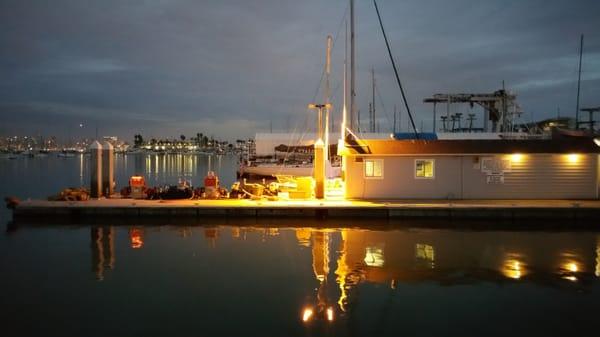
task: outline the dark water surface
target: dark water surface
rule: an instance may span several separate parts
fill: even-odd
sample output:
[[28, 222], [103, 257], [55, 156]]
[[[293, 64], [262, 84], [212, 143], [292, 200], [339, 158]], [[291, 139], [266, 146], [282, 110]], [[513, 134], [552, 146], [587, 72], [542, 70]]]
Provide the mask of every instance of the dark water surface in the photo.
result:
[[[162, 219], [126, 222], [118, 219], [99, 224], [45, 224], [25, 223], [9, 227], [10, 213], [2, 209], [0, 219], [7, 230], [0, 237], [0, 298], [3, 336], [326, 336], [597, 336], [597, 318], [600, 311], [600, 233], [577, 231], [476, 230], [433, 228], [410, 222], [391, 225], [383, 220], [318, 222], [309, 220], [207, 220]], [[87, 184], [87, 157], [64, 159], [51, 157], [41, 158], [0, 159], [0, 195], [44, 197], [68, 186]], [[137, 156], [117, 157], [117, 180], [121, 186], [132, 172], [145, 173], [151, 184], [174, 183], [182, 176], [197, 184], [208, 169], [208, 156]], [[236, 157], [211, 157], [211, 166], [228, 186], [234, 179]]]

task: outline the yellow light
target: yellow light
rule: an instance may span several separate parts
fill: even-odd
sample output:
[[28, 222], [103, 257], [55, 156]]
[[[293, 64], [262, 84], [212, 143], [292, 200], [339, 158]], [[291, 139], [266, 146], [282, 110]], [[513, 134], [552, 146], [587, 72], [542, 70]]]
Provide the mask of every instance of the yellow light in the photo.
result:
[[326, 312], [327, 316], [327, 320], [331, 322], [332, 320], [333, 322], [334, 316], [333, 308], [329, 307]]
[[598, 146], [600, 146], [600, 138], [594, 138], [594, 143]]
[[305, 308], [303, 312], [302, 319], [303, 322], [306, 322], [310, 320], [313, 314], [313, 310], [310, 308]]
[[578, 271], [578, 267], [576, 263], [572, 262], [574, 263], [569, 263], [567, 266], [567, 268], [570, 272], [574, 272], [573, 273]]
[[579, 155], [577, 154], [569, 154], [570, 155], [567, 155], [568, 162], [573, 164], [578, 162], [579, 160]]
[[511, 155], [511, 160], [513, 163], [517, 163], [522, 161], [523, 159], [523, 155], [518, 153], [516, 153]]
[[524, 263], [523, 263], [515, 258], [510, 258], [505, 261], [504, 266], [502, 271], [505, 276], [517, 280], [524, 276], [525, 272], [526, 272], [525, 268]]

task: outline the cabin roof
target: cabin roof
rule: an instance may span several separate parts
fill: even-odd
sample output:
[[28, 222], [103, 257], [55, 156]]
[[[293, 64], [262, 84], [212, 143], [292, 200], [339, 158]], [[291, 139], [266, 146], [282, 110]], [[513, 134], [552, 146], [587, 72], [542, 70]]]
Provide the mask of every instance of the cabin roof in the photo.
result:
[[442, 155], [453, 154], [490, 154], [537, 153], [558, 154], [581, 153], [600, 153], [600, 148], [592, 138], [582, 137], [541, 140], [509, 140], [505, 139], [497, 140], [480, 139], [476, 140], [361, 140], [356, 144], [346, 144], [351, 155], [407, 155], [438, 154]]

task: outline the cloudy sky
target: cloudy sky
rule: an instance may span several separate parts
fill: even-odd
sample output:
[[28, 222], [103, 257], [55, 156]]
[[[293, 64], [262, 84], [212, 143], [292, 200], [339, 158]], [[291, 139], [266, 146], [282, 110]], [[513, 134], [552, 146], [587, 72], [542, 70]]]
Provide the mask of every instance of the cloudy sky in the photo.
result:
[[[295, 129], [300, 132], [311, 126], [314, 114], [306, 109], [319, 87], [324, 61], [326, 35], [335, 35], [332, 82], [334, 103], [340, 107], [344, 49], [344, 18], [348, 16], [348, 0], [109, 0], [95, 1], [65, 0], [0, 0], [0, 134], [60, 135], [65, 138], [86, 135], [93, 136], [97, 126], [101, 135], [116, 135], [130, 140], [137, 131], [148, 137], [175, 137], [182, 133], [190, 136], [199, 132], [227, 139], [247, 137], [261, 131]], [[422, 99], [435, 93], [460, 92], [491, 92], [500, 88], [504, 79], [508, 89], [517, 92], [525, 121], [560, 115], [574, 115], [576, 99], [578, 55], [580, 34], [585, 34], [581, 106], [600, 106], [600, 0], [509, 0], [497, 1], [453, 0], [379, 0], [378, 2], [405, 89], [418, 126], [431, 127], [431, 106], [422, 103]], [[370, 98], [370, 67], [376, 72], [381, 129], [389, 128], [394, 104], [400, 107], [401, 102], [372, 1], [356, 0], [358, 107], [365, 116]], [[406, 128], [406, 116], [403, 109], [401, 123]], [[456, 107], [456, 111], [467, 112], [469, 107]]]

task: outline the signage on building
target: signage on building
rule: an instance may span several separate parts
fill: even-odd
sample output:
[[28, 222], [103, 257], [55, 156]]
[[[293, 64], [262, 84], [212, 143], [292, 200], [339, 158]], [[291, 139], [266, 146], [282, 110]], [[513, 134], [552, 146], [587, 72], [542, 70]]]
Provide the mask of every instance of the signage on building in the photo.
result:
[[487, 175], [486, 180], [487, 184], [504, 184], [504, 173], [511, 171], [511, 161], [509, 158], [495, 157], [486, 157], [481, 159], [481, 171]]

